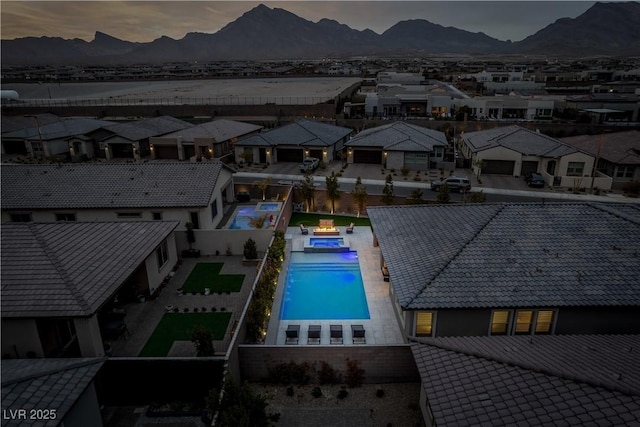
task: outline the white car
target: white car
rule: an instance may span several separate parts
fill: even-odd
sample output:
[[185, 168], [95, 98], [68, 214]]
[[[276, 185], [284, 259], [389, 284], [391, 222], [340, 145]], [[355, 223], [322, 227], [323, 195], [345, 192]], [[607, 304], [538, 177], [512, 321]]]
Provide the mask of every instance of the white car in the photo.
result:
[[300, 165], [300, 171], [303, 172], [311, 172], [315, 171], [318, 167], [320, 162], [318, 158], [308, 157], [303, 160], [303, 161]]

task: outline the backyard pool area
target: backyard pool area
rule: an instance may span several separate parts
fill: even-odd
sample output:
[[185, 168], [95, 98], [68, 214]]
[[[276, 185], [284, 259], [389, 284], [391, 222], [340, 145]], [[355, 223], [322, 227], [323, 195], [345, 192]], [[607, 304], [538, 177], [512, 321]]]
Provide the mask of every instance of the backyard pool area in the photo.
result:
[[370, 318], [357, 252], [350, 251], [337, 253], [308, 253], [292, 252], [283, 295], [280, 316], [280, 320], [366, 319]]
[[305, 239], [304, 252], [311, 253], [338, 252], [349, 252], [350, 250], [349, 244], [347, 239], [343, 237], [309, 237]]
[[267, 228], [272, 223], [276, 220], [282, 207], [282, 202], [262, 202], [252, 206], [239, 206], [233, 215], [228, 227], [230, 229], [241, 229], [248, 230], [257, 228], [251, 225], [251, 220], [265, 215], [265, 222], [263, 228]]

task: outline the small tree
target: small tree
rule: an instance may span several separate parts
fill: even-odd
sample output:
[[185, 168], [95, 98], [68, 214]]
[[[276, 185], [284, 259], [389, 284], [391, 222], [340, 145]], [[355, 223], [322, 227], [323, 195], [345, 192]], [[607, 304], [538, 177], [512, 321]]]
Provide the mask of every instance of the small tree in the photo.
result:
[[334, 172], [332, 171], [331, 175], [326, 177], [326, 194], [327, 198], [331, 201], [331, 214], [333, 214], [335, 210], [335, 201], [339, 200], [340, 196], [339, 185], [338, 179]]
[[186, 233], [187, 239], [189, 246], [189, 250], [193, 249], [192, 248], [192, 244], [196, 241], [195, 233], [194, 232], [193, 223], [189, 222], [185, 223], [186, 229]]
[[250, 238], [245, 241], [244, 246], [244, 258], [248, 260], [253, 260], [258, 258], [257, 253], [257, 249], [255, 241], [251, 238]]
[[479, 177], [481, 176], [482, 169], [486, 167], [487, 164], [485, 160], [481, 159], [477, 159], [473, 162], [473, 166], [475, 167], [476, 176]]
[[249, 217], [248, 219], [249, 225], [257, 229], [261, 229], [263, 228], [267, 218], [267, 214], [266, 213], [256, 217]]
[[417, 188], [412, 191], [412, 192], [409, 198], [408, 199], [409, 204], [420, 204], [424, 202], [423, 198], [422, 200], [423, 191]]
[[448, 185], [446, 183], [442, 185], [441, 184], [437, 198], [438, 202], [443, 203], [449, 203], [450, 199], [450, 194]]
[[306, 209], [307, 213], [313, 209], [313, 204], [315, 192], [315, 188], [312, 175], [306, 172], [305, 178], [300, 187], [300, 191], [307, 207]]
[[486, 200], [486, 194], [482, 191], [478, 191], [480, 192], [471, 192], [469, 198], [469, 203], [484, 203]]
[[368, 195], [366, 189], [366, 187], [362, 185], [361, 179], [358, 175], [355, 185], [354, 189], [351, 193], [353, 198], [356, 205], [357, 217], [360, 217], [361, 212], [365, 210]]
[[210, 330], [205, 326], [201, 324], [195, 326], [191, 333], [190, 337], [196, 348], [196, 356], [199, 357], [214, 356], [215, 352], [213, 344], [213, 336]]
[[393, 181], [391, 174], [387, 174], [385, 181], [385, 184], [383, 190], [383, 197], [382, 199], [384, 203], [388, 205], [392, 204], [394, 200], [394, 196]]
[[257, 187], [261, 190], [262, 194], [262, 200], [265, 201], [266, 199], [266, 192], [269, 188], [271, 183], [271, 177], [266, 177], [265, 179], [258, 181], [256, 181], [252, 184]]

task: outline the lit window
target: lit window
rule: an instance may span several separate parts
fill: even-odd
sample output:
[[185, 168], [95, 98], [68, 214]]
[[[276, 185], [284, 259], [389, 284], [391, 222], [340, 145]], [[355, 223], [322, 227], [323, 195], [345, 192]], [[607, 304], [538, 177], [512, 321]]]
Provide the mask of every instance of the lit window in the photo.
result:
[[416, 336], [431, 336], [433, 328], [433, 312], [416, 312]]
[[498, 311], [494, 311], [492, 315], [491, 331], [491, 335], [503, 335], [507, 334], [508, 330], [509, 318], [509, 311], [505, 310], [500, 310]]
[[551, 332], [553, 320], [554, 312], [551, 310], [539, 310], [537, 313], [537, 317], [535, 331], [536, 334], [550, 334]]
[[529, 310], [517, 311], [516, 319], [515, 334], [531, 334], [531, 329], [533, 317], [533, 311]]

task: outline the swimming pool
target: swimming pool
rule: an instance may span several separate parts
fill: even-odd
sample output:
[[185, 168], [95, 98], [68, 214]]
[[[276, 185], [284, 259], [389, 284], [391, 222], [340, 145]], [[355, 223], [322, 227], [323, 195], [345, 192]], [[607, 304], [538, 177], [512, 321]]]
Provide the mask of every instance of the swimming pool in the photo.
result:
[[[262, 203], [255, 206], [241, 206], [237, 208], [232, 221], [228, 227], [230, 229], [254, 229], [256, 228], [250, 225], [250, 219], [259, 217], [266, 214], [266, 219], [262, 229], [267, 229], [274, 219], [277, 219], [278, 212], [280, 208], [281, 203], [274, 203], [270, 205], [278, 205], [278, 209], [265, 209], [265, 203]], [[266, 206], [266, 208], [272, 207], [274, 206]]]
[[284, 289], [280, 313], [280, 320], [317, 320], [340, 319], [371, 319], [365, 293], [357, 255], [355, 251], [336, 253], [314, 253], [292, 252]]

